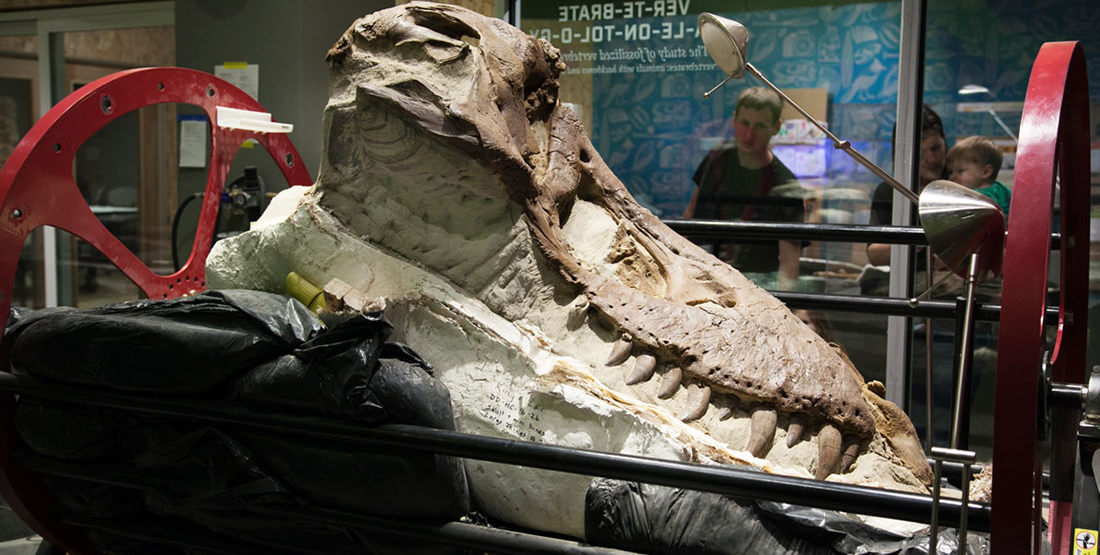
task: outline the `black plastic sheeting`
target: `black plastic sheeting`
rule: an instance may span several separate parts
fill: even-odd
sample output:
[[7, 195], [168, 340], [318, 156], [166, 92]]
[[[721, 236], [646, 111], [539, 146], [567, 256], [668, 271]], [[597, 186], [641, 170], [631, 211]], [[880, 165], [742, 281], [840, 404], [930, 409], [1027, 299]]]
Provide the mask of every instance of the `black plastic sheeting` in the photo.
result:
[[[656, 555], [927, 555], [931, 553], [928, 533], [907, 536], [881, 529], [833, 511], [772, 502], [738, 499], [719, 494], [606, 479], [596, 479], [589, 489], [586, 500], [585, 525], [587, 541], [595, 545], [625, 549]], [[957, 553], [958, 539], [954, 530], [944, 528], [939, 535], [935, 553], [944, 555]], [[967, 542], [967, 553], [973, 555], [989, 553], [987, 537], [970, 533]]]
[[321, 324], [302, 303], [285, 297], [250, 291], [215, 291], [166, 301], [143, 300], [123, 303], [87, 310], [67, 308], [46, 309], [18, 316], [5, 336], [12, 349], [11, 365], [34, 376], [76, 384], [106, 386], [114, 389], [155, 392], [194, 393], [217, 391], [255, 365], [288, 353], [321, 331]]
[[[16, 410], [16, 427], [27, 447], [36, 454], [80, 463], [89, 474], [140, 487], [125, 487], [58, 477], [48, 477], [63, 513], [88, 517], [142, 519], [151, 515], [201, 526], [251, 544], [273, 548], [387, 554], [448, 554], [462, 551], [452, 547], [373, 535], [368, 538], [351, 529], [277, 519], [259, 514], [263, 507], [296, 507], [317, 504], [391, 518], [458, 520], [471, 510], [462, 460], [444, 456], [360, 447], [234, 427], [137, 415], [115, 410], [22, 399]], [[147, 398], [165, 395], [202, 404], [230, 404], [311, 417], [341, 418], [367, 424], [397, 423], [455, 429], [448, 391], [430, 373], [430, 367], [410, 348], [386, 341], [392, 328], [379, 313], [343, 318], [326, 329], [300, 302], [282, 296], [248, 291], [217, 291], [169, 301], [135, 301], [92, 310], [54, 309], [16, 314], [5, 338], [11, 347], [13, 371], [41, 380], [137, 392]], [[92, 537], [105, 552], [125, 554], [176, 551], [95, 532]]]

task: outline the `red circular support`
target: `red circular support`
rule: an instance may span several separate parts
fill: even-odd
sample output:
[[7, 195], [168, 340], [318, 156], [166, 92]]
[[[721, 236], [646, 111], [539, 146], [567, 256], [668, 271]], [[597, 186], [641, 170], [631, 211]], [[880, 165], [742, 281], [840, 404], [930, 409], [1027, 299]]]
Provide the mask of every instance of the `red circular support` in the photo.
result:
[[[994, 413], [992, 547], [994, 553], [1039, 553], [1042, 468], [1037, 430], [1039, 375], [1049, 322], [1044, 321], [1056, 183], [1060, 183], [1060, 314], [1051, 357], [1052, 378], [1056, 381], [1078, 383], [1084, 382], [1086, 361], [1090, 186], [1089, 179], [1089, 106], [1087, 76], [1083, 51], [1077, 42], [1046, 43], [1039, 52], [1031, 74], [1020, 127], [1011, 214], [1007, 232]], [[1054, 553], [1067, 553], [1066, 505], [1052, 502], [1051, 539]]]
[[[287, 136], [218, 127], [216, 110], [217, 106], [263, 112], [265, 108], [237, 87], [210, 74], [183, 68], [145, 68], [121, 72], [97, 80], [74, 92], [47, 112], [20, 141], [0, 171], [0, 335], [8, 320], [15, 269], [27, 235], [40, 226], [53, 226], [77, 235], [101, 252], [150, 298], [172, 298], [205, 288], [205, 259], [209, 252], [222, 191], [231, 164], [241, 144], [249, 138], [258, 141], [274, 159], [289, 185], [310, 185], [312, 181], [297, 151]], [[85, 201], [76, 184], [72, 169], [76, 151], [90, 136], [121, 115], [143, 107], [164, 103], [185, 103], [201, 107], [211, 123], [211, 151], [207, 184], [191, 254], [181, 270], [167, 276], [156, 275], [103, 226]], [[0, 394], [0, 492], [22, 519], [52, 544], [72, 554], [94, 554], [83, 532], [54, 521], [51, 496], [38, 476], [13, 464], [10, 455], [20, 443], [14, 429], [15, 396]]]

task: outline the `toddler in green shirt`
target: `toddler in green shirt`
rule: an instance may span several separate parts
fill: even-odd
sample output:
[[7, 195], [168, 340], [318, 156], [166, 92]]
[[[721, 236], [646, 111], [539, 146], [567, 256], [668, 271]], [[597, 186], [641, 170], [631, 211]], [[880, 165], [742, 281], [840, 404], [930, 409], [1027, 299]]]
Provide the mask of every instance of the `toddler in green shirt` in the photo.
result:
[[1002, 164], [1003, 156], [998, 147], [988, 137], [972, 136], [960, 140], [946, 154], [946, 163], [950, 180], [971, 189], [992, 199], [1001, 209], [1007, 220], [1012, 192], [1007, 187], [996, 179]]

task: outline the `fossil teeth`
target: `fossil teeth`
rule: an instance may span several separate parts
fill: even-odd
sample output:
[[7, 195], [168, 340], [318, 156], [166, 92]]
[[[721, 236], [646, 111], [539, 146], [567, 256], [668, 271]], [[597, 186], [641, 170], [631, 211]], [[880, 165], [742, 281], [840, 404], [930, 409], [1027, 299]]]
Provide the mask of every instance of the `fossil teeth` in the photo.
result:
[[708, 408], [711, 395], [711, 391], [710, 387], [703, 385], [694, 385], [689, 388], [687, 407], [685, 411], [680, 417], [681, 421], [686, 422], [690, 422], [701, 418], [706, 412]]
[[846, 473], [854, 462], [859, 452], [860, 446], [860, 438], [853, 436], [846, 436], [844, 439], [845, 449], [844, 447], [842, 462], [839, 471], [841, 473]]
[[678, 367], [673, 367], [662, 376], [659, 386], [658, 398], [665, 399], [671, 397], [677, 390], [682, 380], [682, 370]]
[[817, 468], [814, 479], [823, 480], [835, 472], [841, 460], [841, 435], [838, 429], [830, 424], [826, 424], [822, 428], [818, 435], [819, 452]]
[[626, 360], [630, 355], [633, 343], [624, 337], [617, 340], [613, 347], [610, 355], [605, 364], [607, 366], [615, 366], [620, 364]]
[[740, 398], [733, 394], [724, 396], [720, 399], [725, 402], [721, 407], [718, 416], [720, 420], [726, 420], [732, 417], [734, 411], [740, 403]]
[[804, 428], [804, 422], [801, 416], [792, 414], [789, 422], [787, 434], [787, 447], [790, 448], [798, 444], [802, 439]]
[[649, 380], [654, 374], [656, 366], [656, 361], [655, 357], [649, 354], [642, 354], [636, 358], [633, 370], [626, 380], [626, 385], [632, 385]]
[[761, 407], [753, 408], [751, 416], [751, 434], [748, 449], [755, 457], [761, 457], [768, 451], [774, 438], [776, 430], [777, 412], [773, 409]]

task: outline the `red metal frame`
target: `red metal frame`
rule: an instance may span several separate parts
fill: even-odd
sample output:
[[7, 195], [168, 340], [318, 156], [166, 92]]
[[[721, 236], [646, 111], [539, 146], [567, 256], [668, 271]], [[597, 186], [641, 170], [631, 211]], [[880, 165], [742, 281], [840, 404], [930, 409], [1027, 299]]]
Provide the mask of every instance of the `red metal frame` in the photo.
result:
[[[38, 121], [16, 147], [0, 172], [0, 335], [8, 320], [15, 271], [26, 236], [35, 229], [49, 224], [80, 237], [99, 250], [150, 298], [170, 298], [205, 289], [205, 261], [209, 252], [221, 194], [231, 164], [241, 144], [249, 138], [258, 141], [274, 159], [289, 185], [310, 185], [313, 181], [288, 136], [218, 128], [216, 106], [266, 112], [262, 105], [235, 86], [210, 74], [183, 68], [145, 68], [121, 72], [94, 81], [65, 98]], [[201, 107], [211, 122], [211, 151], [207, 184], [191, 255], [181, 270], [167, 276], [155, 274], [103, 226], [83, 198], [75, 182], [72, 169], [76, 151], [92, 134], [123, 114], [147, 106], [163, 103], [185, 103]], [[39, 477], [12, 464], [11, 453], [20, 442], [13, 429], [15, 400], [12, 395], [0, 395], [0, 422], [7, 424], [0, 429], [0, 492], [22, 519], [52, 544], [72, 554], [95, 554], [82, 531], [56, 522], [52, 516], [52, 498]]]
[[[1089, 178], [1089, 105], [1087, 76], [1083, 51], [1077, 42], [1046, 43], [1039, 52], [1031, 74], [1020, 127], [1012, 205], [1006, 245], [998, 361], [995, 391], [993, 463], [992, 551], [996, 553], [1040, 553], [1041, 464], [1037, 428], [1038, 373], [1045, 342], [1044, 314], [1050, 257], [1049, 234], [1052, 228], [1056, 175], [1060, 178], [1061, 268], [1060, 318], [1051, 363], [1054, 381], [1084, 384], [1086, 362], [1090, 187]], [[1055, 555], [1070, 553], [1069, 503], [1053, 501], [1050, 538]]]

